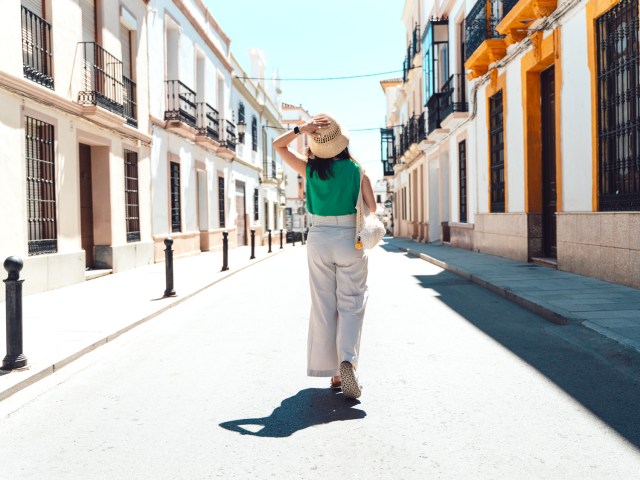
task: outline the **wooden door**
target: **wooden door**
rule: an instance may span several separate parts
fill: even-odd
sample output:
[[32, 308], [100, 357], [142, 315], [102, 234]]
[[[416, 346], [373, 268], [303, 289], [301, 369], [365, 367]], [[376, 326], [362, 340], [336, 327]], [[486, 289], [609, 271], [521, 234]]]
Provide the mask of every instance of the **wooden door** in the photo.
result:
[[237, 215], [236, 219], [237, 235], [237, 245], [240, 246], [247, 245], [246, 230], [246, 225], [245, 221], [246, 215], [245, 184], [237, 182], [236, 187], [236, 211]]
[[543, 209], [542, 216], [544, 257], [557, 258], [556, 220], [557, 202], [556, 179], [556, 160], [555, 85], [554, 67], [551, 67], [541, 73], [541, 104], [542, 150], [542, 193]]
[[85, 251], [86, 267], [91, 268], [93, 265], [93, 250], [94, 242], [92, 184], [91, 153], [91, 147], [80, 143], [79, 148], [79, 163], [80, 185], [80, 205], [81, 227], [81, 248]]

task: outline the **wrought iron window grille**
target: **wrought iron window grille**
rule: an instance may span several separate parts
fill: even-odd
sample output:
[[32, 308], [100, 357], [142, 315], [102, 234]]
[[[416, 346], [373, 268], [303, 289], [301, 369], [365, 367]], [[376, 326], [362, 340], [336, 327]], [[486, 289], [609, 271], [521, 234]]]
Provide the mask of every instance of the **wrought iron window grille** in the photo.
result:
[[490, 98], [490, 169], [491, 169], [490, 210], [493, 213], [505, 212], [505, 188], [504, 165], [504, 136], [503, 113], [503, 95], [501, 90]]
[[125, 216], [127, 239], [128, 242], [133, 242], [140, 241], [140, 220], [138, 174], [138, 156], [137, 152], [126, 150], [124, 152], [125, 188]]
[[170, 162], [170, 189], [171, 211], [171, 232], [181, 232], [181, 207], [180, 184], [180, 164], [175, 162]]
[[26, 176], [27, 188], [28, 247], [28, 255], [35, 255], [57, 253], [57, 213], [55, 175], [54, 126], [30, 117], [25, 117]]
[[52, 68], [53, 62], [53, 53], [51, 37], [51, 24], [44, 20], [24, 6], [22, 6], [22, 43], [23, 65], [23, 73], [24, 77], [53, 90], [54, 84]]
[[219, 227], [224, 229], [225, 225], [225, 194], [224, 177], [218, 177], [218, 196], [219, 218]]
[[459, 178], [459, 223], [467, 223], [467, 179], [466, 140], [462, 140], [458, 145]]
[[621, 0], [619, 3], [596, 20], [598, 101], [599, 105], [598, 114], [598, 202], [600, 211], [640, 211], [640, 75], [638, 35], [639, 18], [637, 0]]

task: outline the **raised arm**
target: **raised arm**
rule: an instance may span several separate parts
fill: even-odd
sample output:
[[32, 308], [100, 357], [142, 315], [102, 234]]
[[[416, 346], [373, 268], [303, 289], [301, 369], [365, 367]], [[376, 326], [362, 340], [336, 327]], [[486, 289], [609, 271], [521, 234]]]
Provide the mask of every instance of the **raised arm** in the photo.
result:
[[[286, 163], [290, 166], [298, 173], [304, 177], [306, 176], [306, 170], [307, 160], [305, 156], [287, 147], [297, 136], [294, 130], [290, 130], [274, 140], [273, 145], [277, 152]], [[318, 128], [322, 128], [327, 126], [331, 123], [325, 116], [316, 116], [310, 121], [305, 123], [299, 127], [299, 134], [304, 134], [313, 135]]]

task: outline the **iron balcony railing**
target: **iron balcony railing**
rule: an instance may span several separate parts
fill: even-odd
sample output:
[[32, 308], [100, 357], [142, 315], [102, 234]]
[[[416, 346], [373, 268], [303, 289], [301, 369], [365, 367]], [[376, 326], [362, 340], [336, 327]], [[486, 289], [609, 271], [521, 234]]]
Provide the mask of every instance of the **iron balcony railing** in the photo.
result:
[[194, 128], [198, 128], [196, 118], [197, 114], [196, 97], [196, 93], [178, 80], [168, 80], [166, 83], [166, 98], [167, 102], [164, 117], [165, 121], [180, 121]]
[[97, 42], [80, 42], [83, 55], [82, 76], [83, 90], [78, 93], [78, 103], [85, 105], [97, 105], [124, 117], [124, 90], [122, 62], [105, 50]]
[[225, 134], [225, 144], [226, 148], [231, 149], [229, 150], [235, 151], [237, 142], [236, 137], [236, 128], [235, 124], [228, 120], [225, 120], [226, 125]]
[[22, 5], [22, 41], [23, 63], [23, 71], [24, 77], [29, 79], [48, 88], [53, 89], [54, 85], [52, 73], [53, 53], [51, 39], [51, 25], [34, 13]]
[[138, 124], [137, 119], [137, 102], [136, 83], [132, 80], [123, 76], [124, 94], [124, 100], [123, 109], [124, 117], [129, 125], [137, 128]]
[[380, 130], [381, 136], [381, 160], [382, 160], [384, 176], [394, 176], [394, 166], [396, 162], [396, 153], [395, 134], [393, 128], [383, 128]]
[[405, 83], [408, 79], [409, 71], [414, 67], [413, 63], [415, 55], [419, 53], [421, 49], [420, 36], [420, 26], [416, 23], [413, 31], [411, 40], [407, 48], [407, 53], [405, 59], [403, 63], [403, 80]]
[[220, 141], [219, 112], [206, 102], [199, 102], [197, 105], [197, 135], [205, 136], [215, 141]]
[[468, 104], [466, 100], [466, 92], [464, 86], [464, 77], [460, 74], [455, 74], [450, 76], [446, 83], [442, 86], [441, 91], [431, 96], [427, 102], [427, 108], [428, 112], [427, 121], [427, 134], [429, 134], [434, 130], [441, 127], [441, 122], [454, 112], [468, 112]]
[[399, 138], [399, 148], [398, 153], [401, 155], [405, 153], [413, 144], [417, 144], [426, 139], [425, 120], [424, 111], [420, 116], [414, 115], [409, 120], [402, 128]]
[[478, 0], [465, 20], [465, 61], [471, 56], [485, 40], [504, 37], [497, 32], [496, 27], [503, 16], [503, 0]]
[[503, 0], [502, 3], [502, 17], [503, 19], [520, 0]]
[[428, 114], [427, 119], [427, 134], [429, 134], [435, 130], [435, 129], [440, 128], [441, 116], [440, 108], [442, 93], [439, 92], [432, 95], [427, 102], [427, 110]]

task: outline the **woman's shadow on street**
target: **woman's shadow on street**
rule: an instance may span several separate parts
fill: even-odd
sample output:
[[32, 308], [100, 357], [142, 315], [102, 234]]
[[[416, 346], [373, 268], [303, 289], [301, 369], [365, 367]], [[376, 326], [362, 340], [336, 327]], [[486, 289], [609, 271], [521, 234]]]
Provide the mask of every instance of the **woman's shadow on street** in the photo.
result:
[[324, 388], [310, 388], [300, 391], [295, 395], [284, 400], [268, 417], [239, 419], [225, 422], [218, 424], [223, 428], [245, 435], [276, 438], [287, 437], [300, 430], [313, 426], [338, 421], [362, 419], [366, 416], [366, 411], [354, 408], [361, 403], [357, 400], [344, 398], [341, 393]]

